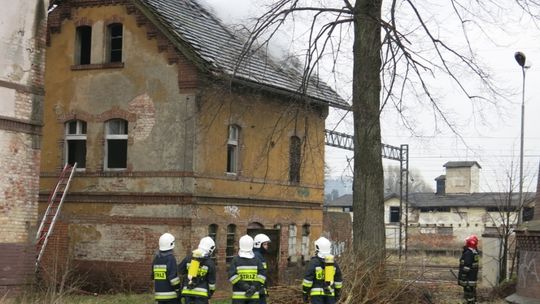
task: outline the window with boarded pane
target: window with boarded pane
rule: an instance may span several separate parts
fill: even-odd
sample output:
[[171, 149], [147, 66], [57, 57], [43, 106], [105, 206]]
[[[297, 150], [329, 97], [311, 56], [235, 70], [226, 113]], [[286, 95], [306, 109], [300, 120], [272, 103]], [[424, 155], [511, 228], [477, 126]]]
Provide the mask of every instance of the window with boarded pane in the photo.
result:
[[227, 226], [227, 230], [226, 249], [226, 261], [227, 265], [231, 261], [235, 254], [235, 249], [236, 229], [236, 225], [232, 224], [231, 224]]
[[105, 157], [105, 169], [127, 169], [127, 155], [128, 133], [128, 122], [122, 119], [114, 119], [106, 122], [106, 134]]
[[85, 168], [86, 156], [87, 126], [86, 122], [79, 120], [72, 120], [65, 124], [65, 162], [71, 165], [77, 162], [77, 168]]
[[76, 51], [75, 58], [76, 64], [83, 65], [90, 64], [91, 56], [91, 46], [92, 26], [79, 26], [76, 30]]
[[216, 263], [217, 265], [217, 237], [218, 225], [214, 224], [210, 224], [208, 228], [208, 236], [212, 238], [214, 241], [216, 245], [216, 249], [213, 252], [211, 257], [215, 264]]
[[240, 128], [236, 125], [230, 125], [228, 130], [227, 153], [227, 173], [237, 173], [238, 167], [238, 152], [239, 138]]
[[296, 247], [297, 228], [295, 224], [290, 224], [289, 227], [288, 249], [289, 262], [293, 263], [297, 262]]
[[118, 23], [113, 23], [108, 26], [108, 36], [109, 40], [108, 42], [109, 52], [108, 56], [109, 62], [122, 62], [122, 57], [123, 35], [123, 28], [122, 24]]
[[300, 181], [301, 156], [301, 139], [297, 136], [291, 136], [290, 141], [289, 176], [289, 181], [292, 183], [299, 183]]
[[389, 222], [392, 223], [399, 223], [400, 219], [400, 208], [398, 207], [390, 207]]

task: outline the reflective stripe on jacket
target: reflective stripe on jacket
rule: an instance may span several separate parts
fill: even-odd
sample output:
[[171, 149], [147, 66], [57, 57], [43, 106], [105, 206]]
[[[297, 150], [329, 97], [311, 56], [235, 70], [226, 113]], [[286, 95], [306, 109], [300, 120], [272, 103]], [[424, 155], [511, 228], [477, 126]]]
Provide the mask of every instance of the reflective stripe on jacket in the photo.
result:
[[179, 272], [183, 280], [182, 295], [203, 297], [207, 298], [211, 296], [216, 289], [216, 270], [214, 261], [210, 257], [198, 258], [200, 262], [199, 271], [198, 269], [197, 277], [194, 281], [194, 289], [189, 289], [187, 285], [188, 284], [188, 280], [187, 276], [190, 265], [193, 258], [192, 254], [190, 254], [184, 258], [178, 266]]
[[312, 296], [330, 296], [334, 297], [336, 289], [340, 290], [342, 287], [342, 274], [340, 269], [337, 263], [334, 263], [335, 270], [334, 281], [331, 286], [327, 286], [324, 280], [324, 270], [325, 264], [324, 260], [314, 255], [306, 267], [304, 278], [302, 285], [303, 293], [308, 294]]
[[177, 272], [176, 260], [171, 249], [167, 251], [161, 251], [156, 254], [153, 261], [152, 272], [154, 281], [155, 299], [159, 301], [164, 300], [169, 300], [178, 298], [177, 291], [179, 290], [180, 282]]

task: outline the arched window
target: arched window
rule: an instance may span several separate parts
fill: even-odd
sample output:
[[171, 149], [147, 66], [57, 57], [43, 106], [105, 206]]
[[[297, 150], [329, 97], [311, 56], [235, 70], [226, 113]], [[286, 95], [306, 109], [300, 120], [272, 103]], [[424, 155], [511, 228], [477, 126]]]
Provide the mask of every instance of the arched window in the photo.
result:
[[123, 27], [121, 23], [114, 23], [109, 25], [107, 29], [108, 39], [107, 46], [108, 50], [107, 54], [108, 58], [108, 62], [122, 62], [122, 58], [123, 36]]
[[231, 261], [235, 254], [236, 231], [236, 225], [230, 223], [227, 227], [227, 231], [226, 250], [226, 261], [227, 265]]
[[75, 63], [79, 65], [85, 65], [91, 63], [91, 48], [92, 26], [80, 26], [76, 28], [76, 33], [75, 56]]
[[128, 121], [121, 119], [113, 119], [106, 122], [105, 164], [105, 169], [127, 169], [127, 154], [128, 132]]
[[72, 165], [77, 162], [77, 168], [85, 168], [86, 158], [87, 125], [86, 122], [79, 120], [73, 120], [65, 123], [65, 162]]
[[216, 265], [217, 265], [217, 237], [218, 225], [216, 224], [210, 224], [208, 227], [208, 236], [211, 237], [214, 241], [216, 245], [216, 249], [213, 252], [211, 257]]
[[227, 173], [232, 173], [236, 174], [238, 172], [239, 156], [239, 147], [240, 127], [236, 125], [229, 125], [228, 131], [227, 152]]
[[297, 136], [293, 136], [290, 138], [289, 169], [289, 181], [292, 183], [300, 183], [301, 156], [301, 139]]

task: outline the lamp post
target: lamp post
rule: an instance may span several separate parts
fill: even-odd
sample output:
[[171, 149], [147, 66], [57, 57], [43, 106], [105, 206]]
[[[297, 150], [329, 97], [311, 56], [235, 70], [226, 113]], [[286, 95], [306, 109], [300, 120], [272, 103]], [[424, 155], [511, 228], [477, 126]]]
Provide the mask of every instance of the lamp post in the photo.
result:
[[531, 62], [527, 61], [526, 57], [524, 53], [518, 51], [514, 55], [515, 59], [522, 69], [522, 92], [521, 115], [521, 123], [520, 146], [520, 155], [519, 178], [519, 194], [518, 198], [519, 202], [518, 211], [518, 225], [522, 223], [523, 203], [523, 169], [524, 147], [524, 112], [525, 90], [526, 70], [531, 67]]

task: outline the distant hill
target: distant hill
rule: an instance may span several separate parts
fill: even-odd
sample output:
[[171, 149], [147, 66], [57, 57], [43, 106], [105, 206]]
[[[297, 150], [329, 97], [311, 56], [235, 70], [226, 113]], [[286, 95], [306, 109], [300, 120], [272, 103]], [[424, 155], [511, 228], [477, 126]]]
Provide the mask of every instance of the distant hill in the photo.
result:
[[331, 195], [333, 191], [337, 191], [337, 196], [341, 196], [347, 194], [352, 194], [352, 177], [336, 177], [334, 178], [333, 177], [325, 179], [324, 187], [325, 185], [324, 191], [325, 195]]

